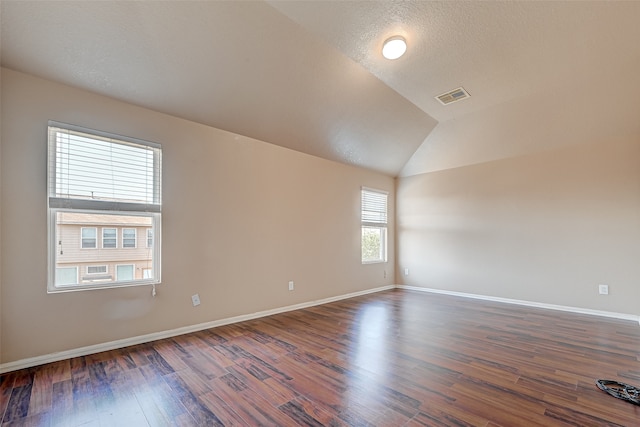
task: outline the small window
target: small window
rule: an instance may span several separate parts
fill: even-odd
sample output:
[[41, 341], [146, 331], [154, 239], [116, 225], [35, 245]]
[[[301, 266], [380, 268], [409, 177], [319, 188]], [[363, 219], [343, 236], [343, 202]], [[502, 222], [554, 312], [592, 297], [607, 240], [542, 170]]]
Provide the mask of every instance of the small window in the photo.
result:
[[116, 265], [116, 280], [123, 282], [129, 281], [133, 281], [135, 277], [134, 278], [135, 266], [132, 264], [128, 265]]
[[[105, 288], [109, 287], [154, 284], [160, 283], [161, 183], [162, 149], [159, 144], [50, 121], [48, 131], [48, 256], [49, 271], [47, 287], [48, 292]], [[136, 248], [137, 229], [152, 230], [153, 239], [146, 250], [129, 251], [125, 254], [117, 248]], [[144, 265], [151, 270], [149, 275], [137, 274], [134, 265]], [[78, 250], [78, 245], [83, 249], [94, 249], [90, 251]], [[125, 259], [129, 264], [117, 265]], [[113, 265], [104, 272], [104, 266]], [[79, 272], [86, 274], [79, 278]]]
[[117, 228], [102, 228], [102, 248], [117, 248]]
[[55, 271], [56, 282], [58, 286], [62, 286], [77, 285], [78, 283], [78, 267], [58, 267]]
[[388, 194], [382, 191], [363, 188], [361, 192], [361, 236], [362, 264], [387, 262], [387, 204]]
[[149, 248], [153, 247], [153, 230], [151, 229], [147, 229], [147, 248]]
[[86, 249], [93, 249], [97, 248], [97, 228], [89, 228], [83, 227], [81, 230], [81, 248]]
[[122, 247], [125, 248], [135, 248], [136, 246], [136, 229], [132, 228], [126, 228], [122, 229], [122, 240], [123, 238]]
[[152, 276], [152, 269], [146, 268], [142, 270], [143, 274], [143, 278], [151, 278]]
[[91, 275], [92, 274], [106, 274], [107, 272], [107, 266], [105, 265], [97, 265], [95, 266], [87, 266], [87, 271], [86, 269], [87, 274]]

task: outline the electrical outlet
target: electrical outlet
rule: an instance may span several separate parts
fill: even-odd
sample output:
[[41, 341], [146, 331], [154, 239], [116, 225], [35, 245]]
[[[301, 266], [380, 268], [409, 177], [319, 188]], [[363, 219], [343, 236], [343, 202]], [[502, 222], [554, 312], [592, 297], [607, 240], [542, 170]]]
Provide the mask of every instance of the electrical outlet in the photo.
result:
[[404, 271], [404, 275], [407, 276], [409, 275], [409, 268], [405, 268]]
[[294, 281], [289, 281], [288, 285], [288, 289], [289, 291], [293, 291], [294, 289]]
[[599, 294], [602, 295], [607, 295], [609, 294], [609, 290], [608, 285], [600, 284], [599, 286], [598, 284]]
[[200, 299], [199, 294], [195, 294], [191, 296], [192, 302], [192, 303], [194, 307], [200, 305]]
[[383, 272], [383, 278], [386, 278], [387, 277], [387, 273], [385, 269]]

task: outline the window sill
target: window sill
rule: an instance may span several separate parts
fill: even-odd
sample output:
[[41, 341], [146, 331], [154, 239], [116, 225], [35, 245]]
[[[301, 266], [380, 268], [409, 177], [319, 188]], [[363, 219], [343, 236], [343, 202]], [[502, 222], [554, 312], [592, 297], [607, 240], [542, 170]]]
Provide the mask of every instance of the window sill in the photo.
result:
[[49, 285], [46, 290], [48, 294], [73, 292], [80, 291], [87, 291], [92, 290], [122, 288], [145, 286], [153, 286], [161, 284], [161, 281], [157, 280], [145, 280], [143, 281], [112, 283], [91, 284], [85, 285], [79, 285], [57, 286], [57, 287]]

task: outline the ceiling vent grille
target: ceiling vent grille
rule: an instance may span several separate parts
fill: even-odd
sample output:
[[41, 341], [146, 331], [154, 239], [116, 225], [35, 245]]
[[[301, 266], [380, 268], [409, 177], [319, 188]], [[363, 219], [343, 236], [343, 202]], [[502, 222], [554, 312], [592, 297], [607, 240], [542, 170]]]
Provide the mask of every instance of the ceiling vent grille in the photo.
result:
[[442, 105], [447, 105], [470, 97], [470, 94], [462, 87], [460, 87], [442, 94], [435, 97]]

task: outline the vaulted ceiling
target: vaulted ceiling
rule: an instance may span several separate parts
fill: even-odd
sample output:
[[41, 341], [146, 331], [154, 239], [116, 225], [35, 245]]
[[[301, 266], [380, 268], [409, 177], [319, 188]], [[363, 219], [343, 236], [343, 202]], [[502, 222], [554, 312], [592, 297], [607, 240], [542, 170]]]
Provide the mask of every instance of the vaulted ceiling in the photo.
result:
[[[379, 1], [258, 1], [149, 2], [1, 1], [1, 66], [107, 95], [124, 101], [328, 159], [373, 169], [394, 176], [405, 176], [528, 154], [565, 146], [640, 136], [640, 2], [473, 2]], [[385, 39], [399, 33], [409, 41], [406, 56], [392, 62], [379, 54]], [[462, 85], [472, 97], [447, 106], [440, 105], [433, 97]]]

